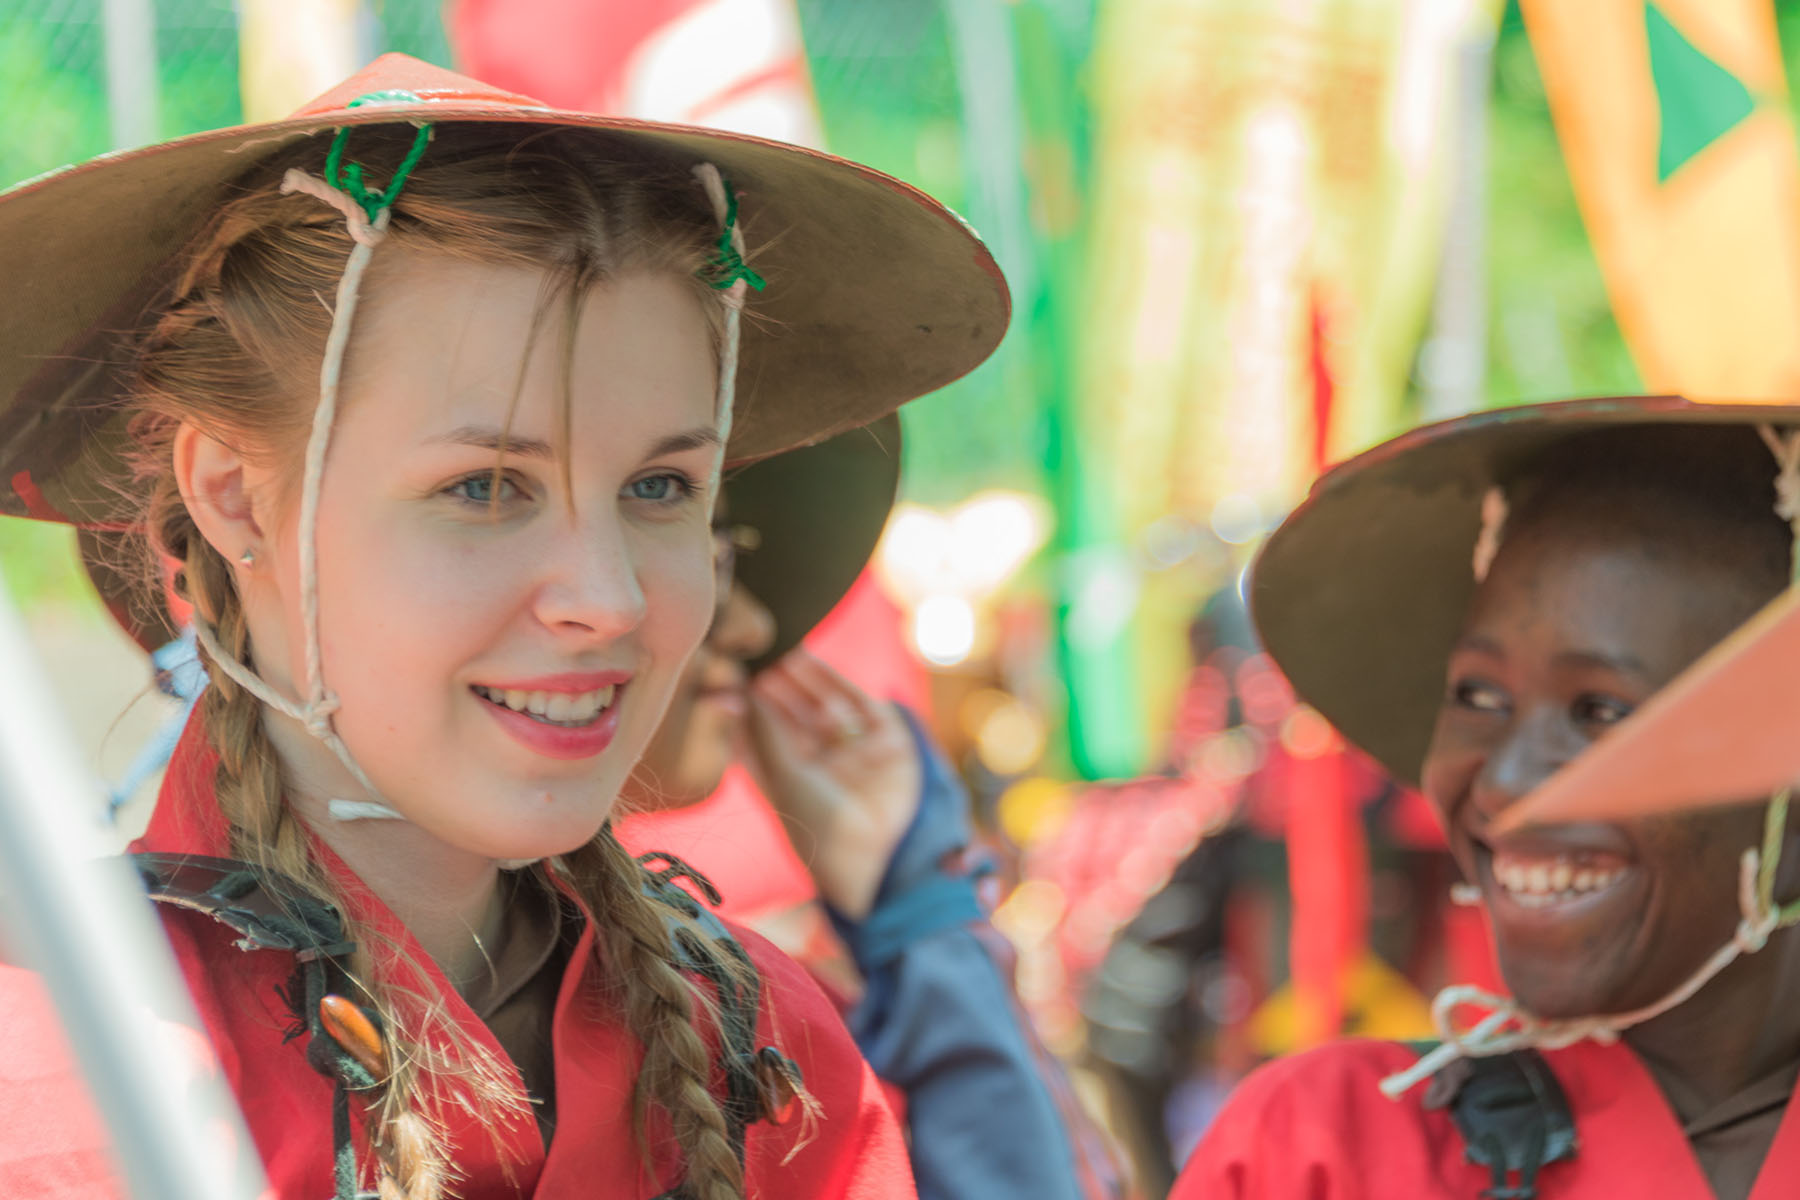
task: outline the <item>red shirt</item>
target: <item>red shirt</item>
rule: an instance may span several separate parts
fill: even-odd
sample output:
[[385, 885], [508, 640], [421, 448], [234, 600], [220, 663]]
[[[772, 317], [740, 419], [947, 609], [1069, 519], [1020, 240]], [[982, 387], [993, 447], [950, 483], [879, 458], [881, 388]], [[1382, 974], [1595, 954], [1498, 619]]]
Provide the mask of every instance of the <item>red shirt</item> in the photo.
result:
[[[1378, 1080], [1416, 1061], [1416, 1052], [1390, 1042], [1345, 1041], [1269, 1064], [1246, 1079], [1187, 1162], [1170, 1200], [1476, 1200], [1490, 1184], [1489, 1171], [1466, 1162], [1462, 1137], [1447, 1111], [1423, 1108], [1424, 1084], [1392, 1102], [1377, 1091]], [[1541, 1200], [1613, 1200], [1618, 1197], [1654, 1197], [1658, 1200], [1715, 1200], [1680, 1122], [1646, 1068], [1626, 1045], [1586, 1043], [1544, 1054], [1567, 1095], [1579, 1140], [1575, 1160], [1547, 1165], [1537, 1179]], [[1793, 1195], [1800, 1176], [1800, 1120], [1788, 1104], [1750, 1200], [1776, 1200]]]
[[[659, 1178], [646, 1174], [631, 1129], [630, 1101], [642, 1050], [605, 1003], [591, 917], [585, 921], [557, 996], [553, 1020], [556, 1132], [548, 1148], [530, 1117], [502, 1124], [453, 1111], [451, 1136], [463, 1200], [589, 1200], [596, 1195], [649, 1198], [669, 1188], [679, 1159], [668, 1139], [653, 1139]], [[833, 1008], [802, 970], [756, 935], [733, 928], [763, 977], [759, 1044], [775, 1044], [795, 1060], [825, 1115], [807, 1141], [800, 1122], [750, 1125], [747, 1143], [748, 1194], [753, 1197], [883, 1199], [915, 1196], [905, 1146], [878, 1084]], [[228, 929], [202, 914], [163, 908], [163, 922], [210, 1041], [211, 1066], [231, 1084], [278, 1198], [320, 1200], [331, 1195], [330, 1084], [304, 1061], [302, 1040], [282, 1044], [290, 1018], [275, 988], [288, 982], [294, 963], [285, 953], [237, 950]], [[0, 1200], [97, 1200], [122, 1196], [106, 1156], [107, 1139], [35, 975], [0, 965], [0, 1023], [11, 1049], [0, 1057]], [[214, 760], [196, 721], [191, 722], [169, 770], [149, 829], [134, 850], [226, 856], [225, 825], [210, 791]], [[505, 1051], [397, 920], [329, 851], [320, 850], [354, 914], [425, 963], [432, 988], [461, 1032], [507, 1064]]]

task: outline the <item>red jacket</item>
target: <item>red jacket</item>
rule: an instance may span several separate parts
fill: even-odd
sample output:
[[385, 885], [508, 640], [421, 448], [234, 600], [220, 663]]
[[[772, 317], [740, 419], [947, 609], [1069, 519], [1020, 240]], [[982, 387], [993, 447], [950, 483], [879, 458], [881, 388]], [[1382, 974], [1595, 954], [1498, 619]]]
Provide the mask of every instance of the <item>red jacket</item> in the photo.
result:
[[[1170, 1196], [1174, 1200], [1475, 1200], [1490, 1184], [1489, 1171], [1466, 1161], [1464, 1140], [1447, 1110], [1426, 1110], [1423, 1084], [1393, 1102], [1377, 1091], [1378, 1080], [1415, 1062], [1417, 1053], [1395, 1042], [1343, 1041], [1268, 1064], [1245, 1080], [1191, 1156]], [[1648, 1070], [1626, 1045], [1586, 1042], [1544, 1054], [1566, 1094], [1579, 1142], [1575, 1160], [1547, 1165], [1537, 1179], [1541, 1200], [1610, 1200], [1621, 1197], [1652, 1197], [1656, 1200], [1713, 1200], [1714, 1196], [1680, 1124]], [[1751, 1200], [1793, 1196], [1800, 1173], [1800, 1112], [1790, 1103], [1757, 1180]]]
[[[645, 1173], [631, 1129], [630, 1097], [642, 1049], [599, 1000], [600, 972], [593, 958], [590, 917], [563, 980], [553, 1017], [558, 1129], [547, 1152], [530, 1118], [500, 1128], [504, 1160], [492, 1132], [468, 1114], [454, 1114], [452, 1135], [463, 1200], [588, 1200], [595, 1195], [650, 1198], [667, 1189], [678, 1162], [671, 1146], [658, 1147], [659, 1181]], [[228, 928], [199, 913], [164, 909], [164, 924], [212, 1046], [195, 1048], [231, 1084], [278, 1198], [316, 1200], [332, 1195], [330, 1083], [305, 1063], [301, 1040], [283, 1043], [289, 1012], [275, 991], [293, 972], [290, 955], [238, 950]], [[914, 1196], [905, 1146], [877, 1083], [833, 1008], [804, 972], [757, 935], [733, 928], [764, 980], [759, 1042], [777, 1045], [796, 1061], [825, 1116], [805, 1141], [799, 1121], [749, 1126], [746, 1161], [750, 1197], [871, 1199]], [[35, 975], [0, 965], [0, 1023], [10, 1050], [0, 1057], [0, 1200], [97, 1200], [122, 1196], [106, 1156], [107, 1140]], [[194, 720], [172, 761], [149, 829], [133, 850], [225, 856], [225, 826], [211, 793], [214, 760]], [[429, 964], [403, 925], [327, 851], [322, 851], [354, 915]], [[451, 1020], [504, 1063], [505, 1052], [433, 965], [430, 974]]]

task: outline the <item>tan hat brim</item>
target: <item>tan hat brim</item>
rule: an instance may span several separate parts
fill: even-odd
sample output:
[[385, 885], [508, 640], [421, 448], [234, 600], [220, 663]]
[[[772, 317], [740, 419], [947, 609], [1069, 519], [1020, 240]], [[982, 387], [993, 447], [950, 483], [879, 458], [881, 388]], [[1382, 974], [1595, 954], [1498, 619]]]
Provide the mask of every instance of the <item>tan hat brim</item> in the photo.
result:
[[863, 425], [964, 375], [995, 349], [1009, 322], [1009, 298], [999, 270], [983, 244], [954, 214], [897, 179], [832, 156], [744, 135], [545, 109], [450, 99], [332, 111], [259, 126], [214, 131], [102, 158], [21, 184], [0, 196], [0, 244], [7, 247], [7, 286], [0, 290], [0, 512], [103, 527], [120, 521], [126, 431], [115, 401], [123, 346], [156, 296], [170, 259], [188, 241], [230, 184], [266, 156], [302, 139], [316, 138], [322, 164], [331, 132], [340, 126], [417, 119], [434, 124], [440, 154], [462, 124], [560, 125], [688, 163], [713, 162], [740, 196], [740, 221], [767, 289], [752, 295], [743, 327], [737, 409], [728, 462], [745, 463]]
[[[1800, 420], [1800, 406], [1692, 402], [1679, 396], [1634, 396], [1577, 400], [1492, 410], [1410, 431], [1329, 471], [1263, 547], [1252, 569], [1249, 597], [1261, 640], [1301, 696], [1398, 779], [1416, 784], [1444, 689], [1447, 658], [1464, 622], [1474, 587], [1472, 564], [1483, 496], [1561, 440], [1600, 428], [1647, 424], [1792, 424]], [[1625, 721], [1602, 744], [1610, 746], [1640, 719], [1642, 712]]]

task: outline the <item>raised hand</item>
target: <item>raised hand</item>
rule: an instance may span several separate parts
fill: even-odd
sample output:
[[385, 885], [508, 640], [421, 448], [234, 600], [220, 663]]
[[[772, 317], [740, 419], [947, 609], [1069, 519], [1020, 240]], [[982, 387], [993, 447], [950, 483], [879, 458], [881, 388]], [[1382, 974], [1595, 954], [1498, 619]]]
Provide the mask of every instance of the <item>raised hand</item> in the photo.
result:
[[757, 676], [750, 685], [745, 757], [760, 786], [781, 816], [799, 857], [807, 864], [822, 897], [849, 920], [858, 921], [867, 916], [889, 861], [917, 810], [923, 774], [912, 736], [894, 706], [874, 699], [805, 649], [797, 649]]

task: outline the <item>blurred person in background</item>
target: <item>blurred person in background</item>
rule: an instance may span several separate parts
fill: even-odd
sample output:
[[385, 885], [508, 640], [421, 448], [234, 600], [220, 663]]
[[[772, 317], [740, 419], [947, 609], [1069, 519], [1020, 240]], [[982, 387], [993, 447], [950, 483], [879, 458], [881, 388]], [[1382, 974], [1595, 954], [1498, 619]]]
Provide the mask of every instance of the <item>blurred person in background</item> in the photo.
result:
[[899, 424], [891, 420], [749, 467], [727, 481], [718, 517], [719, 605], [712, 629], [675, 690], [668, 713], [622, 795], [635, 814], [621, 831], [629, 845], [686, 856], [680, 828], [656, 815], [699, 804], [715, 793], [731, 764], [742, 760], [777, 813], [816, 889], [817, 902], [765, 914], [769, 935], [790, 948], [844, 1008], [849, 1027], [903, 1114], [922, 1198], [1116, 1196], [1118, 1175], [1098, 1134], [1074, 1101], [1060, 1068], [1040, 1046], [1012, 992], [1009, 956], [976, 897], [980, 858], [973, 853], [968, 796], [914, 713], [874, 698], [798, 643], [850, 587], [874, 550], [893, 500], [899, 465]]
[[[1417, 793], [1400, 788], [1360, 756], [1332, 747], [1300, 764], [1281, 735], [1298, 708], [1292, 693], [1257, 645], [1236, 583], [1211, 596], [1188, 629], [1192, 668], [1175, 715], [1164, 776], [1094, 792], [1065, 838], [1104, 848], [1115, 840], [1095, 824], [1124, 825], [1131, 835], [1160, 819], [1149, 808], [1158, 804], [1223, 806], [1193, 841], [1163, 847], [1173, 866], [1112, 937], [1097, 965], [1077, 976], [1085, 1064], [1105, 1086], [1113, 1130], [1130, 1148], [1137, 1183], [1148, 1196], [1166, 1195], [1182, 1163], [1242, 1077], [1260, 1063], [1334, 1035], [1424, 1037], [1432, 1028], [1424, 995], [1485, 955], [1480, 927], [1446, 902], [1455, 869]], [[1317, 983], [1293, 964], [1324, 955], [1329, 1029], [1308, 1018], [1320, 1004]], [[1340, 826], [1326, 818], [1323, 845], [1307, 845], [1320, 832], [1300, 824], [1329, 806], [1343, 806], [1351, 818]], [[1322, 884], [1316, 903], [1332, 910], [1323, 921], [1295, 901]], [[1090, 878], [1080, 888], [1090, 896], [1112, 885]], [[1206, 784], [1211, 777], [1227, 782], [1222, 796]]]

